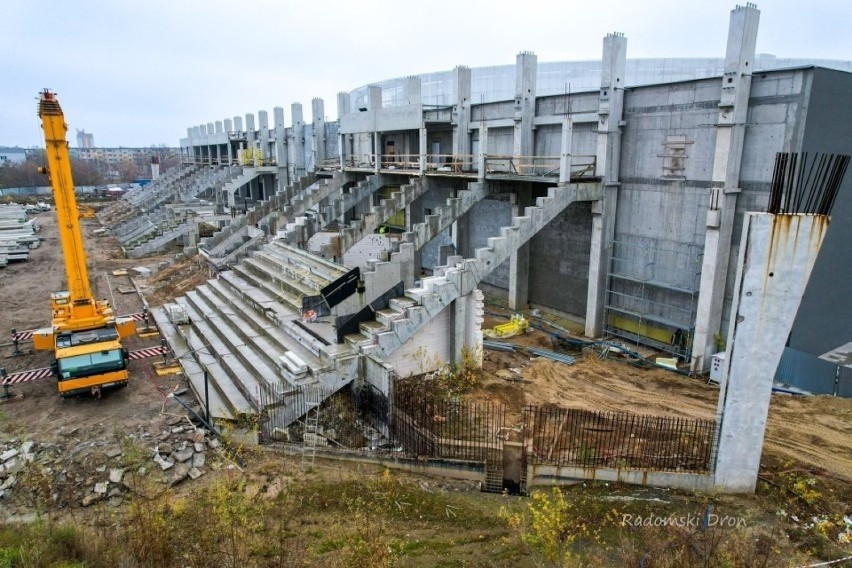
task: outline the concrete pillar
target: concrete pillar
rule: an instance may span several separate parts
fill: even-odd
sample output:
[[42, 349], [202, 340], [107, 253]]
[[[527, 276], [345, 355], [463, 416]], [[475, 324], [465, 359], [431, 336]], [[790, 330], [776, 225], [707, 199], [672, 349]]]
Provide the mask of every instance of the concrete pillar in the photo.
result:
[[450, 312], [450, 347], [449, 352], [452, 364], [457, 364], [461, 362], [465, 344], [467, 315], [467, 296], [462, 296], [453, 300], [449, 308]]
[[619, 171], [627, 41], [623, 34], [608, 34], [603, 40], [602, 71], [601, 88], [599, 92], [598, 129], [596, 156], [596, 175], [601, 177], [604, 188], [603, 202], [592, 202], [592, 228], [585, 328], [585, 336], [598, 337], [603, 333], [606, 280], [612, 250], [611, 245], [615, 232], [619, 179]]
[[419, 172], [422, 177], [427, 169], [427, 147], [428, 141], [427, 130], [424, 125], [419, 130]]
[[273, 107], [274, 135], [274, 152], [277, 165], [277, 183], [276, 192], [283, 192], [286, 188], [290, 181], [288, 164], [289, 164], [286, 140], [286, 128], [284, 111], [283, 107]]
[[324, 102], [322, 98], [312, 98], [312, 120], [313, 134], [312, 149], [314, 161], [314, 167], [317, 169], [326, 158], [326, 140], [325, 127]]
[[809, 215], [779, 215], [764, 213], [747, 213], [744, 219], [726, 353], [717, 412], [718, 442], [714, 475], [716, 488], [721, 491], [753, 493], [756, 485], [774, 376], [828, 225], [828, 217]]
[[453, 153], [455, 162], [462, 162], [461, 168], [466, 171], [470, 170], [472, 166], [470, 134], [469, 129], [471, 114], [471, 71], [469, 67], [457, 66], [453, 72], [453, 81], [455, 98], [454, 103], [456, 111], [453, 118], [454, 125], [453, 138]]
[[487, 124], [484, 120], [480, 122], [479, 139], [478, 171], [478, 179], [480, 182], [484, 182], [486, 177], [486, 159], [488, 147], [488, 129]]
[[[351, 113], [351, 99], [348, 92], [338, 92], [337, 97], [338, 123], [340, 125], [342, 117]], [[341, 170], [346, 167], [349, 156], [349, 152], [346, 147], [346, 134], [339, 134], [339, 139], [338, 150]]]
[[254, 114], [248, 112], [245, 116], [246, 140], [246, 148], [252, 150], [252, 157], [245, 165], [252, 167], [255, 165], [254, 154], [253, 152], [256, 147], [256, 130]]
[[223, 124], [227, 142], [226, 143], [226, 152], [227, 162], [230, 167], [233, 163], [234, 159], [232, 145], [230, 139], [230, 134], [233, 130], [233, 123], [231, 119], [224, 119]]
[[705, 241], [692, 352], [692, 371], [703, 371], [709, 368], [710, 358], [715, 349], [715, 335], [720, 331], [726, 282], [730, 259], [732, 230], [735, 216], [744, 137], [760, 11], [751, 3], [744, 6], [738, 6], [731, 12], [724, 74], [716, 128], [716, 139], [709, 209], [707, 213]]
[[422, 91], [421, 80], [419, 76], [409, 76], [406, 80], [406, 97], [408, 105], [422, 105]]
[[[529, 299], [529, 259], [530, 243], [528, 242], [511, 254], [510, 261], [510, 266], [508, 300], [509, 307], [514, 310], [523, 310], [528, 307]], [[531, 185], [527, 183], [520, 183], [516, 194], [511, 195], [514, 199], [512, 211], [513, 217], [522, 216], [526, 207], [534, 204]]]
[[373, 151], [374, 169], [377, 173], [381, 166], [381, 155], [384, 151], [381, 147], [381, 137], [378, 132], [377, 127], [377, 117], [382, 108], [382, 92], [380, 87], [373, 85], [368, 87], [368, 101], [369, 109], [373, 117]]
[[258, 113], [259, 143], [259, 147], [262, 152], [263, 164], [267, 163], [271, 160], [272, 156], [269, 155], [269, 144], [270, 136], [269, 132], [268, 113], [261, 109]]
[[516, 159], [516, 166], [518, 166], [518, 158], [532, 156], [534, 148], [533, 127], [533, 120], [535, 113], [537, 58], [532, 52], [523, 52], [517, 55], [516, 64], [516, 74], [514, 116], [515, 123], [514, 130], [514, 140], [513, 153]]
[[292, 103], [291, 107], [292, 129], [292, 159], [291, 178], [294, 182], [306, 174], [305, 163], [305, 148], [304, 123], [302, 105], [299, 103]]
[[572, 156], [573, 130], [573, 124], [571, 118], [566, 114], [563, 118], [562, 125], [560, 159], [560, 171], [559, 184], [562, 185], [570, 183], [571, 176]]
[[[533, 154], [533, 122], [535, 107], [537, 57], [531, 52], [523, 52], [517, 55], [514, 115], [515, 122], [513, 151], [516, 167], [520, 167], [521, 163]], [[509, 293], [508, 301], [511, 309], [523, 310], [528, 306], [529, 279], [529, 241], [515, 251], [510, 258]], [[524, 208], [532, 204], [532, 191], [528, 184], [521, 184], [516, 194], [513, 209], [513, 217], [523, 215]]]

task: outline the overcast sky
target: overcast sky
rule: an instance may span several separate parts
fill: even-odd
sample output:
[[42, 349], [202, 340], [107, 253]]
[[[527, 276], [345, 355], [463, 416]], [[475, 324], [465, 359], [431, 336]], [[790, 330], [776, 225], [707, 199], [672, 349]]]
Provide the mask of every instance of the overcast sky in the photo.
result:
[[[384, 79], [450, 69], [459, 64], [473, 66], [512, 64], [518, 51], [536, 52], [539, 62], [600, 58], [602, 36], [611, 31], [623, 32], [628, 38], [628, 58], [659, 57], [724, 57], [729, 12], [736, 4], [717, 0], [486, 0], [376, 1], [170, 0], [3, 0], [0, 8], [0, 145], [40, 146], [44, 143], [36, 114], [37, 92], [46, 86], [57, 92], [70, 128], [71, 146], [76, 146], [75, 127], [93, 133], [96, 147], [176, 145], [189, 126], [255, 112], [283, 105], [289, 125], [291, 102], [301, 102], [309, 121], [311, 97], [323, 97], [328, 118], [336, 119], [336, 93]], [[852, 2], [845, 0], [766, 0], [757, 3], [761, 13], [756, 52], [799, 58], [852, 59]]]

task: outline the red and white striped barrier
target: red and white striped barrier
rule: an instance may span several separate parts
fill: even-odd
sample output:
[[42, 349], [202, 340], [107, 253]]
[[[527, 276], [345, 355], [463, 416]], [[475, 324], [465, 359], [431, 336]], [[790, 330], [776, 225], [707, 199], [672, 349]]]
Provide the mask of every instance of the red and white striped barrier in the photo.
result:
[[9, 374], [0, 384], [4, 385], [17, 384], [50, 377], [53, 371], [49, 368], [39, 368], [41, 369], [36, 369]]
[[[12, 334], [12, 339], [19, 341], [26, 341], [31, 340], [34, 334], [38, 330], [34, 329], [28, 330], [18, 331]], [[128, 314], [117, 317], [125, 318], [129, 318], [135, 321], [145, 321], [145, 312], [138, 312], [136, 313]], [[150, 314], [148, 317], [150, 318]]]
[[[0, 384], [0, 386], [6, 385], [17, 384], [50, 377], [53, 374], [51, 368], [40, 368], [9, 374]], [[167, 353], [167, 348], [162, 346], [138, 349], [129, 353], [129, 360], [136, 360], [163, 355]]]
[[160, 346], [155, 347], [145, 348], [136, 350], [129, 353], [129, 360], [135, 360], [142, 359], [150, 357], [159, 356], [163, 355], [167, 353], [167, 348]]

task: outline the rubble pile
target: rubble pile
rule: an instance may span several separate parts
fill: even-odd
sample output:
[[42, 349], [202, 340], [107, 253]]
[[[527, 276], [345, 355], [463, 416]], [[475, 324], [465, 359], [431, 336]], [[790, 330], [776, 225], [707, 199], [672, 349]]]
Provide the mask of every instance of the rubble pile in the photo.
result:
[[102, 500], [112, 507], [121, 505], [128, 493], [149, 496], [165, 488], [174, 486], [186, 480], [195, 480], [202, 476], [216, 460], [216, 451], [222, 444], [208, 430], [194, 426], [184, 418], [172, 417], [157, 431], [142, 429], [121, 439], [80, 439], [87, 433], [75, 428], [60, 432], [55, 441], [38, 442], [31, 440], [10, 439], [0, 442], [0, 509], [5, 509], [6, 515], [24, 513], [34, 508], [48, 506], [54, 508], [87, 507]]

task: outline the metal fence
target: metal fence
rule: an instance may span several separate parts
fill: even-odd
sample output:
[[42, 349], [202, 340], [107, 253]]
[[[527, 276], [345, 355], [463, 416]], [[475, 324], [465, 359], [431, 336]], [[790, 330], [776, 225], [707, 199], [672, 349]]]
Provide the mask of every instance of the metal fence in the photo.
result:
[[504, 405], [491, 401], [473, 401], [450, 395], [431, 380], [396, 379], [392, 384], [390, 397], [369, 385], [356, 389], [345, 388], [335, 394], [318, 390], [293, 389], [280, 393], [261, 393], [262, 411], [258, 417], [262, 441], [277, 441], [300, 445], [316, 445], [338, 448], [378, 450], [385, 447], [401, 449], [407, 457], [469, 461], [485, 463], [486, 488], [500, 491], [503, 487], [504, 443], [509, 436], [521, 443], [523, 464], [693, 472], [702, 473], [712, 471], [711, 458], [716, 432], [714, 420], [637, 415], [621, 412], [608, 412], [533, 406], [525, 407], [522, 427], [507, 428]]
[[502, 451], [502, 441], [499, 436], [504, 420], [504, 409], [502, 405], [491, 402], [469, 402], [453, 397], [448, 397], [436, 389], [431, 388], [430, 381], [416, 380], [407, 380], [394, 382], [391, 434], [405, 451], [415, 456], [424, 457], [480, 461], [492, 460], [495, 452]]
[[783, 352], [774, 381], [790, 385], [814, 394], [825, 394], [843, 397], [852, 397], [852, 369], [839, 366], [833, 363], [788, 347]]
[[597, 467], [699, 472], [711, 471], [711, 451], [715, 437], [715, 424], [713, 420], [650, 416], [622, 413], [530, 406], [525, 409], [525, 442], [528, 463], [563, 466]]
[[[361, 391], [346, 389], [336, 392], [313, 387], [289, 389], [278, 393], [260, 392], [261, 410], [257, 418], [260, 442], [281, 442], [304, 446], [307, 434], [313, 445], [341, 448], [374, 448], [382, 438], [382, 432], [373, 428], [374, 420], [370, 419], [374, 414], [378, 418], [383, 414], [378, 400], [363, 399]], [[309, 424], [306, 418], [313, 412], [317, 424]]]

